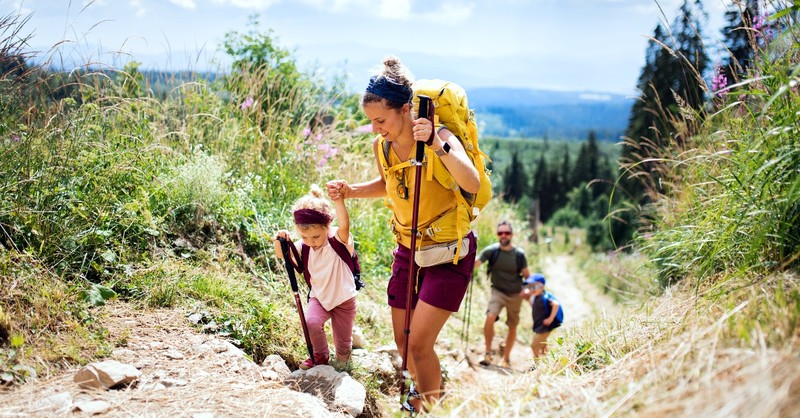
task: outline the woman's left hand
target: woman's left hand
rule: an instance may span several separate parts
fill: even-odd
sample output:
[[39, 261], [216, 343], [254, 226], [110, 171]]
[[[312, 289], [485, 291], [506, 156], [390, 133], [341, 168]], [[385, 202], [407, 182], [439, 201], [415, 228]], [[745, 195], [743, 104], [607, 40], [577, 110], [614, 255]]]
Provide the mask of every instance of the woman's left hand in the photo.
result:
[[429, 119], [425, 118], [419, 118], [414, 120], [413, 133], [414, 139], [415, 141], [426, 142], [430, 138], [433, 131], [433, 125]]

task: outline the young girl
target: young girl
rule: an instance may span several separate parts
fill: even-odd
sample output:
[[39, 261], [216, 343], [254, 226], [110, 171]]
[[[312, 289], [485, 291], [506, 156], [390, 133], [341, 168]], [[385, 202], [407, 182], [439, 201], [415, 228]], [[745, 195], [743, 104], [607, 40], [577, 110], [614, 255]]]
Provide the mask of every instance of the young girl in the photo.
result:
[[[311, 286], [309, 299], [305, 315], [314, 354], [314, 361], [310, 358], [299, 365], [301, 369], [308, 369], [315, 365], [329, 364], [329, 349], [324, 329], [325, 324], [330, 318], [336, 355], [338, 362], [345, 363], [349, 360], [352, 344], [352, 334], [356, 312], [356, 290], [352, 273], [349, 267], [330, 244], [329, 239], [334, 239], [344, 244], [351, 255], [354, 251], [354, 242], [349, 230], [349, 215], [343, 198], [336, 198], [333, 205], [323, 197], [323, 192], [318, 186], [312, 185], [309, 194], [299, 199], [294, 205], [293, 212], [295, 228], [303, 243], [309, 247], [307, 268], [310, 275]], [[275, 244], [276, 255], [281, 259], [286, 256], [281, 250], [278, 238], [289, 239], [289, 231], [281, 230], [276, 233]], [[339, 227], [331, 227], [334, 211]], [[302, 247], [301, 242], [295, 242], [299, 254]], [[302, 260], [294, 260], [295, 264], [300, 265]]]

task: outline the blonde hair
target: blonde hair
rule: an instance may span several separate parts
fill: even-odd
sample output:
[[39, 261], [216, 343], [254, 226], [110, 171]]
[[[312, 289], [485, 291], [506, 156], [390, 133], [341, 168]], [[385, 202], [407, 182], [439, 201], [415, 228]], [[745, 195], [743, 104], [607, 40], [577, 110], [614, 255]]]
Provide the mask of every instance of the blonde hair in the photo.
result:
[[334, 216], [334, 210], [332, 205], [324, 196], [322, 189], [318, 185], [314, 184], [311, 186], [308, 194], [300, 198], [296, 201], [292, 210], [293, 212], [302, 209], [311, 209], [328, 215], [331, 220], [326, 224], [295, 224], [297, 228], [305, 230], [310, 228], [319, 226], [324, 227], [328, 227]]

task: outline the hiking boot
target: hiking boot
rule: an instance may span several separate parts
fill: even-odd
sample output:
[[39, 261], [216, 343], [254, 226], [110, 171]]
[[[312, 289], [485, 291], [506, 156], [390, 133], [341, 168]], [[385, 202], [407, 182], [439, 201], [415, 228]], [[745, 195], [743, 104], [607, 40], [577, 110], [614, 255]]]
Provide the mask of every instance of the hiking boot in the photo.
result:
[[494, 354], [493, 352], [487, 352], [484, 357], [484, 359], [479, 362], [479, 364], [484, 366], [488, 366], [493, 364], [493, 360]]
[[329, 365], [329, 360], [328, 356], [314, 354], [314, 363], [312, 363], [311, 357], [302, 362], [298, 367], [303, 370], [307, 370], [315, 366], [324, 365]]

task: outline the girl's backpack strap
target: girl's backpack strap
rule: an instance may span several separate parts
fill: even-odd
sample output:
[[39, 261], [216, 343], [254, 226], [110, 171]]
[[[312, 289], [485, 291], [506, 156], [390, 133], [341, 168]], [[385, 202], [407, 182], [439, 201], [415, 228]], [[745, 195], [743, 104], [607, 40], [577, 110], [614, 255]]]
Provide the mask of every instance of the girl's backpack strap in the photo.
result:
[[302, 243], [301, 250], [301, 256], [302, 272], [309, 289], [311, 288], [310, 274], [307, 267], [308, 265], [310, 247], [304, 243]]

